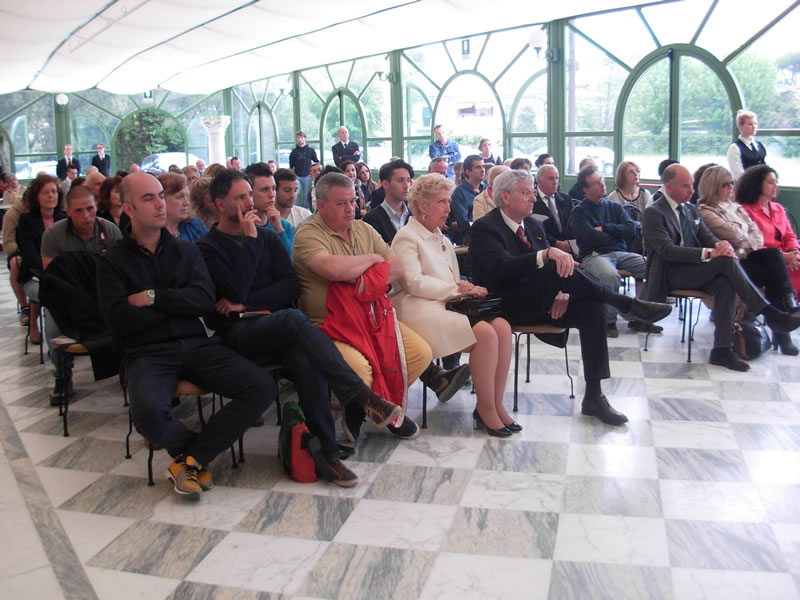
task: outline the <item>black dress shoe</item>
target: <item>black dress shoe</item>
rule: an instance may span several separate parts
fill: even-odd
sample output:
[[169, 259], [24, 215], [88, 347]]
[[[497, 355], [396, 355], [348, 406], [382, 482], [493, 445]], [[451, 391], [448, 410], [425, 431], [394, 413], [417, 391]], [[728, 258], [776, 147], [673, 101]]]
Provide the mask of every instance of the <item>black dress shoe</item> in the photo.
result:
[[517, 433], [521, 432], [523, 428], [522, 427], [519, 423], [512, 421], [513, 422], [509, 424], [505, 424], [505, 428], [509, 430], [513, 433]]
[[657, 334], [663, 332], [663, 327], [653, 324], [637, 320], [632, 320], [628, 322], [628, 328], [634, 331], [646, 333]]
[[476, 408], [473, 412], [473, 418], [474, 430], [479, 430], [485, 428], [488, 434], [495, 437], [507, 438], [512, 435], [512, 431], [506, 426], [500, 429], [492, 429], [485, 425]]
[[627, 416], [615, 410], [609, 403], [604, 394], [600, 394], [599, 397], [589, 398], [584, 397], [582, 404], [582, 414], [599, 418], [605, 424], [616, 426], [622, 425], [628, 421]]
[[721, 366], [731, 370], [744, 372], [750, 370], [750, 365], [745, 361], [741, 359], [731, 350], [727, 348], [712, 348], [709, 359], [709, 363], [717, 366]]
[[773, 332], [773, 341], [776, 346], [780, 348], [780, 352], [785, 355], [794, 356], [800, 354], [800, 350], [792, 343], [790, 334], [786, 333]]
[[632, 302], [630, 310], [622, 315], [627, 321], [636, 320], [648, 323], [654, 323], [664, 318], [670, 314], [672, 310], [672, 306], [668, 304], [664, 303], [646, 301], [634, 298]]
[[800, 315], [790, 314], [777, 310], [770, 311], [764, 311], [762, 314], [768, 327], [779, 333], [788, 333], [800, 327]]

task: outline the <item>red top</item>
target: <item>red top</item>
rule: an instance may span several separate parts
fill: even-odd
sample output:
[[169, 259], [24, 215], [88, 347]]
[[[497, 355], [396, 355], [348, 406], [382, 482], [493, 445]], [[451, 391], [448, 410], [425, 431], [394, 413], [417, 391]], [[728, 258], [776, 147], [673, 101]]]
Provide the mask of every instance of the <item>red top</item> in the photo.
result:
[[764, 241], [764, 246], [777, 248], [785, 252], [800, 248], [797, 237], [793, 230], [782, 205], [778, 203], [769, 201], [769, 212], [759, 203], [742, 205], [743, 207], [763, 233]]

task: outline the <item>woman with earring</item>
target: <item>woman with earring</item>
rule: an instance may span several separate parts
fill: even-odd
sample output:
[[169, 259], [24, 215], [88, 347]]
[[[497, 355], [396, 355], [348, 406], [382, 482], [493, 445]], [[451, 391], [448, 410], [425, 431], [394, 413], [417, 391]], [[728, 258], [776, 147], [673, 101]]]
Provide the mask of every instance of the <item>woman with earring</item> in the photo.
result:
[[511, 356], [511, 329], [507, 321], [501, 318], [471, 323], [466, 315], [446, 310], [444, 302], [461, 294], [471, 294], [480, 298], [486, 296], [488, 290], [460, 279], [458, 264], [453, 246], [441, 231], [449, 213], [450, 197], [454, 187], [454, 182], [438, 174], [428, 174], [417, 179], [411, 188], [408, 199], [411, 216], [406, 226], [399, 230], [392, 243], [392, 247], [404, 266], [404, 275], [394, 283], [391, 296], [401, 320], [413, 329], [429, 343], [435, 358], [459, 352], [470, 352], [469, 364], [477, 397], [477, 406], [473, 413], [474, 430], [485, 428], [492, 437], [507, 437], [523, 428], [510, 417], [502, 403]]

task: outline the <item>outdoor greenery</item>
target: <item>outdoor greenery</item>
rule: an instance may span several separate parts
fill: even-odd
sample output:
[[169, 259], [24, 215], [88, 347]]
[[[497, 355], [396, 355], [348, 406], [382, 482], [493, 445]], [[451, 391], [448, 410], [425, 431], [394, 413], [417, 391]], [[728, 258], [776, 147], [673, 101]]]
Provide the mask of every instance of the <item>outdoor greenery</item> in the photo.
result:
[[125, 165], [141, 162], [142, 158], [150, 154], [185, 150], [185, 134], [183, 129], [169, 114], [153, 109], [143, 109], [132, 114], [124, 119], [117, 132], [115, 148], [117, 165]]

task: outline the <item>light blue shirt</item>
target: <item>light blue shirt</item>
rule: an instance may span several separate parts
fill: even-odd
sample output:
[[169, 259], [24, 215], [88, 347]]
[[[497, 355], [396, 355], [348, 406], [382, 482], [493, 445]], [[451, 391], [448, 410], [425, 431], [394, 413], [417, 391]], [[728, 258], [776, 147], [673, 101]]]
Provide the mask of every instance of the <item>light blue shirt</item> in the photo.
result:
[[392, 224], [396, 231], [400, 229], [406, 221], [409, 213], [408, 207], [403, 202], [403, 214], [398, 215], [396, 211], [390, 206], [386, 200], [384, 200], [381, 205], [388, 215]]

